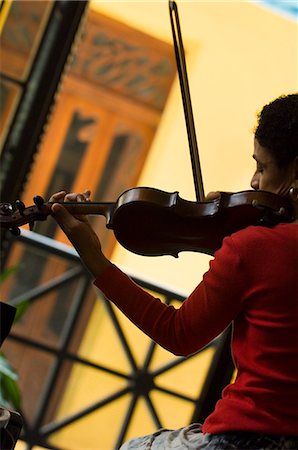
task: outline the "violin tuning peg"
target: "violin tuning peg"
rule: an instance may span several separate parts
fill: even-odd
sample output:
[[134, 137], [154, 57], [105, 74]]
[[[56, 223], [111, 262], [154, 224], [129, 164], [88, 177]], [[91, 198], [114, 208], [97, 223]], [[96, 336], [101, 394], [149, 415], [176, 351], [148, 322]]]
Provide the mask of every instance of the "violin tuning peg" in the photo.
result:
[[25, 209], [25, 205], [22, 201], [18, 200], [15, 203], [16, 206], [21, 215], [23, 215], [24, 209]]
[[20, 236], [21, 232], [19, 228], [15, 227], [16, 228], [10, 228], [9, 230], [13, 235], [17, 237]]
[[33, 231], [35, 223], [33, 222], [29, 222], [29, 230], [32, 231]]
[[44, 204], [44, 200], [41, 196], [37, 195], [38, 196], [34, 196], [33, 200], [36, 206], [39, 208]]
[[12, 204], [8, 203], [1, 203], [0, 206], [0, 213], [4, 215], [11, 215], [13, 212], [13, 208]]

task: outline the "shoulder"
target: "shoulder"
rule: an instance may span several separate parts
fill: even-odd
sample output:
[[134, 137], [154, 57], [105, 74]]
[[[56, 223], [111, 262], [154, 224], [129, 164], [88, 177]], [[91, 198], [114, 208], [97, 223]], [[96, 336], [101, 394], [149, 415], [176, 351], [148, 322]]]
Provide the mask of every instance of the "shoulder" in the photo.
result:
[[229, 236], [224, 238], [222, 248], [232, 248], [237, 249], [246, 248], [250, 243], [258, 241], [263, 241], [268, 239], [271, 233], [270, 229], [264, 227], [258, 226], [250, 226], [246, 228], [238, 231], [234, 233]]
[[278, 238], [285, 239], [298, 239], [298, 224], [288, 223], [281, 223], [271, 228], [262, 226], [250, 226], [237, 232], [232, 234], [231, 238], [238, 241], [246, 240], [254, 238], [255, 239], [264, 239], [262, 240]]
[[270, 249], [282, 247], [283, 249], [292, 248], [297, 248], [298, 240], [298, 224], [280, 224], [272, 228], [260, 226], [250, 226], [233, 234], [224, 240], [223, 245], [233, 246], [241, 254], [249, 252], [257, 253], [266, 249]]

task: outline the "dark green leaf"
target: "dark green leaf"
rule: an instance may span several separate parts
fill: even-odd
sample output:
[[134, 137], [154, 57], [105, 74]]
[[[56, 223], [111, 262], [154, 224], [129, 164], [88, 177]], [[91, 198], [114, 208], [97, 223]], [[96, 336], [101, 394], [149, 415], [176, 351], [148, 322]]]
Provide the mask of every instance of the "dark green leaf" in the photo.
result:
[[21, 398], [20, 392], [17, 384], [16, 381], [5, 375], [1, 375], [3, 376], [0, 376], [0, 390], [2, 399], [6, 402], [11, 404], [14, 408], [18, 409], [20, 408]]
[[15, 266], [16, 267], [12, 267], [5, 270], [0, 274], [0, 284], [4, 282], [10, 275], [18, 271], [19, 269], [19, 267]]
[[21, 319], [21, 318], [27, 310], [30, 304], [31, 303], [27, 300], [24, 300], [19, 303], [19, 304], [13, 306], [15, 306], [17, 310], [16, 309], [16, 314], [14, 319], [14, 323], [15, 323]]
[[10, 364], [5, 356], [1, 353], [0, 354], [0, 374], [2, 374], [14, 380], [16, 380], [18, 379], [18, 375], [17, 374]]
[[17, 409], [20, 407], [21, 398], [19, 389], [16, 381], [19, 377], [8, 361], [3, 353], [0, 353], [0, 404], [7, 407], [12, 406]]

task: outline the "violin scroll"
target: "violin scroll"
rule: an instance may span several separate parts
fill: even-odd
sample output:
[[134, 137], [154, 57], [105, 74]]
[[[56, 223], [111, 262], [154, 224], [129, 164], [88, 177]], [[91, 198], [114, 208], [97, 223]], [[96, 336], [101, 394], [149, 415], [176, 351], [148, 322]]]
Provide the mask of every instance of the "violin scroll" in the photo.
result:
[[20, 236], [20, 226], [28, 224], [31, 232], [33, 230], [35, 221], [45, 220], [50, 213], [50, 208], [45, 205], [42, 197], [36, 196], [34, 199], [35, 206], [31, 206], [26, 208], [24, 203], [22, 201], [18, 200], [13, 204], [6, 202], [0, 204], [0, 222], [1, 228], [5, 228], [9, 229], [12, 234], [16, 236]]

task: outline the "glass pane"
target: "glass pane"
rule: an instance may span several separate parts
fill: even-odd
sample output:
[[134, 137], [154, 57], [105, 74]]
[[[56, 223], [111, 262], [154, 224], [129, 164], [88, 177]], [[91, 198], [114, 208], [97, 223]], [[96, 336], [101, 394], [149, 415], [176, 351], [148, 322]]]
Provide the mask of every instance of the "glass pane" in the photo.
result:
[[[124, 349], [122, 338], [117, 332], [111, 316], [105, 307], [104, 301], [99, 300], [95, 304], [83, 339], [79, 351], [79, 355], [95, 363], [124, 374], [129, 374], [132, 370], [127, 356]], [[135, 338], [139, 344], [139, 353], [144, 347], [142, 344], [148, 345], [148, 339], [137, 329], [133, 330], [131, 324], [123, 323], [128, 320], [119, 312], [113, 309], [119, 322], [124, 334], [123, 338], [126, 343], [131, 341], [131, 332], [137, 331], [138, 336]]]
[[[15, 450], [28, 450], [28, 446], [27, 445], [24, 441], [18, 440], [15, 447]], [[33, 450], [46, 450], [46, 447], [37, 446], [33, 446], [32, 449]]]
[[[137, 177], [139, 166], [138, 161], [142, 154], [143, 139], [141, 135], [126, 131], [121, 132], [117, 130], [112, 142], [108, 155], [109, 155], [104, 168], [95, 193], [95, 198], [99, 201], [111, 201], [111, 199], [116, 198], [125, 190], [129, 187], [128, 184]], [[121, 129], [121, 125], [117, 128]]]
[[[102, 171], [102, 175], [99, 179], [97, 187], [93, 197], [97, 201], [114, 201], [125, 191], [133, 186], [139, 175], [144, 158], [144, 137], [139, 133], [129, 130], [129, 126], [124, 123], [118, 123], [116, 127], [114, 136], [112, 138], [108, 156]], [[96, 232], [101, 238], [102, 247], [105, 253], [109, 255], [109, 251], [113, 246], [115, 241], [114, 236], [106, 227], [101, 218], [95, 217], [91, 219]]]
[[194, 410], [194, 404], [190, 402], [184, 400], [158, 391], [153, 391], [150, 396], [156, 411], [161, 422], [164, 428], [175, 429], [185, 426], [190, 423]]
[[[106, 372], [96, 368], [91, 367], [86, 364], [73, 364], [65, 363], [61, 369], [60, 374], [60, 382], [64, 384], [67, 377], [67, 386], [60, 398], [58, 407], [55, 414], [55, 420], [63, 419], [70, 415], [81, 411], [100, 402], [105, 402], [109, 403], [114, 401], [113, 397], [122, 397], [122, 391], [127, 387], [127, 381], [121, 377]], [[105, 407], [103, 404], [97, 407]]]
[[151, 433], [156, 432], [156, 426], [154, 422], [153, 418], [143, 397], [139, 397], [134, 410], [131, 421], [130, 421], [128, 430], [125, 436], [125, 440], [131, 439], [137, 437]]
[[[29, 305], [20, 321], [13, 326], [13, 332], [55, 347], [59, 345], [67, 322], [68, 317], [71, 312], [77, 293], [80, 288], [81, 277], [80, 276], [82, 266], [62, 259], [56, 256], [50, 255], [43, 250], [17, 243], [13, 248], [11, 252], [7, 267], [12, 268], [16, 267], [16, 272], [7, 279], [1, 287], [1, 298], [6, 301], [13, 300], [19, 302], [23, 300], [29, 300]], [[69, 279], [61, 284], [64, 276], [69, 276]]]
[[138, 367], [142, 368], [145, 362], [146, 357], [151, 345], [151, 339], [147, 336], [128, 320], [126, 316], [121, 312], [115, 308], [115, 311], [118, 318], [119, 322], [125, 331], [126, 340], [129, 346]]
[[[18, 440], [15, 447], [15, 450], [28, 450], [28, 446], [27, 445], [24, 441]], [[32, 450], [43, 450], [47, 449], [44, 447], [38, 446], [34, 446], [33, 445]]]
[[[10, 340], [6, 340], [1, 349], [8, 359], [10, 363], [15, 369], [19, 375], [18, 383], [21, 393], [21, 405], [22, 415], [27, 422], [32, 425], [35, 421], [37, 412], [39, 408], [45, 389], [48, 378], [50, 376], [53, 365], [56, 359], [53, 355], [39, 350], [32, 346], [28, 346], [24, 344]], [[22, 370], [24, 366], [27, 370]]]
[[53, 5], [51, 1], [13, 1], [3, 28], [1, 39], [1, 71], [7, 75], [23, 81], [26, 77], [40, 41], [42, 33], [46, 24], [48, 16]]
[[[65, 427], [60, 431], [51, 435], [49, 439], [50, 444], [55, 445], [62, 448], [76, 450], [97, 450], [101, 449], [111, 450], [116, 447], [117, 437], [119, 435], [125, 415], [129, 406], [131, 395], [126, 395], [85, 416]], [[100, 383], [99, 378], [96, 382]]]
[[[74, 181], [80, 172], [81, 167], [91, 142], [91, 138], [86, 138], [86, 132], [90, 126], [97, 125], [97, 121], [95, 117], [82, 113], [79, 109], [72, 111], [68, 127], [65, 131], [65, 135], [56, 164], [51, 174], [51, 177], [48, 181], [48, 185], [44, 194], [44, 198], [49, 198], [52, 193], [57, 192], [63, 189], [69, 192], [72, 190], [72, 186]], [[54, 219], [36, 223], [35, 231], [39, 233], [53, 238], [58, 227]]]
[[[172, 390], [172, 391], [194, 399], [198, 398], [209, 369], [214, 353], [214, 349], [210, 348], [203, 351], [197, 355], [189, 359], [184, 360], [179, 364], [169, 370], [164, 371], [162, 374], [155, 378], [157, 386]], [[155, 358], [157, 362], [161, 352], [156, 352]]]

